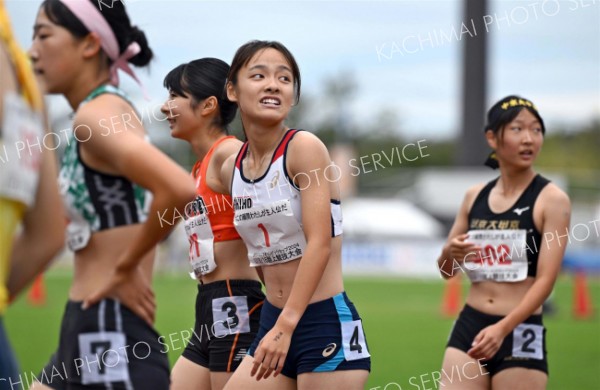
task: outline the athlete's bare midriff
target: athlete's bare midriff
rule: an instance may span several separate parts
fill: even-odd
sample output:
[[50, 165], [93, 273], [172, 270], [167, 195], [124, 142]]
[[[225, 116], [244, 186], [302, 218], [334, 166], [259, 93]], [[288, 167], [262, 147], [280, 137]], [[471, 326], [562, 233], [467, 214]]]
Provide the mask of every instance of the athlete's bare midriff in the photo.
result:
[[212, 272], [202, 276], [202, 282], [206, 284], [217, 281], [229, 279], [244, 280], [253, 280], [260, 281], [255, 270], [249, 267], [249, 262], [246, 247], [242, 240], [236, 240], [224, 241], [214, 243], [214, 251], [215, 261], [217, 265], [216, 269]]
[[[507, 315], [519, 305], [527, 292], [533, 284], [535, 279], [532, 277], [527, 277], [524, 281], [511, 283], [503, 282], [502, 283], [489, 281], [472, 283], [469, 292], [467, 296], [466, 303], [477, 310], [487, 314], [496, 315]], [[542, 307], [539, 307], [533, 314], [542, 314]]]
[[[86, 247], [75, 253], [74, 277], [69, 295], [69, 299], [78, 301], [82, 300], [92, 293], [96, 292], [108, 283], [122, 254], [131, 243], [132, 238], [138, 234], [143, 225], [137, 224], [124, 226], [93, 233]], [[139, 265], [148, 281], [152, 281], [152, 272], [156, 250], [152, 249], [142, 260]]]
[[[267, 299], [271, 304], [279, 308], [283, 308], [288, 298], [295, 280], [296, 274], [301, 261], [308, 261], [301, 258], [286, 263], [267, 266], [263, 266], [262, 268], [267, 289], [266, 293]], [[332, 238], [331, 245], [331, 254], [324, 272], [316, 289], [309, 303], [321, 301], [332, 297], [344, 291], [341, 266], [341, 252], [342, 236]]]

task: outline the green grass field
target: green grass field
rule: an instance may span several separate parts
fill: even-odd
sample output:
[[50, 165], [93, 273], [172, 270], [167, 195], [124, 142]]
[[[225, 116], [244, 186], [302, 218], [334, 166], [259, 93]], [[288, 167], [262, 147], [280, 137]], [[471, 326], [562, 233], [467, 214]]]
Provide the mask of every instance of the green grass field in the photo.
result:
[[[372, 371], [367, 388], [383, 387], [393, 382], [405, 389], [434, 389], [431, 372], [439, 371], [444, 348], [453, 320], [440, 316], [440, 305], [444, 284], [440, 281], [424, 281], [404, 279], [367, 279], [347, 278], [346, 289], [362, 316], [372, 358]], [[575, 320], [572, 316], [572, 288], [571, 277], [564, 275], [557, 284], [554, 296], [557, 313], [553, 316], [546, 316], [550, 372], [549, 389], [600, 389], [600, 323], [597, 312], [592, 320]], [[46, 277], [47, 303], [42, 307], [31, 307], [23, 296], [10, 308], [5, 319], [8, 333], [21, 364], [21, 371], [38, 373], [57, 346], [60, 322], [71, 277], [63, 271], [53, 271]], [[158, 299], [157, 330], [166, 337], [172, 349], [169, 354], [170, 361], [174, 362], [184, 348], [180, 333], [193, 327], [193, 306], [196, 288], [189, 278], [164, 275], [156, 277], [155, 286]], [[588, 282], [597, 310], [600, 299], [600, 279]], [[387, 389], [397, 390], [399, 386], [392, 384]], [[421, 382], [421, 375], [426, 383]]]

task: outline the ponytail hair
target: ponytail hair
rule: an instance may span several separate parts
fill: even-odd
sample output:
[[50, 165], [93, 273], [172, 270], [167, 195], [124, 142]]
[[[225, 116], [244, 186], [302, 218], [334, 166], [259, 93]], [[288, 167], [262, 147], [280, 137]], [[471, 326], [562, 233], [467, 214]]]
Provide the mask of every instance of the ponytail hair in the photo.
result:
[[[145, 33], [136, 26], [132, 26], [124, 5], [122, 1], [115, 1], [109, 6], [101, 1], [93, 0], [79, 0], [82, 1], [90, 1], [96, 7], [108, 24], [116, 37], [119, 47], [119, 54], [123, 53], [131, 43], [136, 42], [140, 48], [140, 52], [128, 59], [128, 62], [139, 67], [147, 66], [154, 57], [153, 52], [149, 46]], [[68, 7], [59, 0], [45, 0], [41, 6], [47, 16], [52, 22], [65, 28], [76, 38], [82, 38], [88, 35], [90, 32]], [[113, 61], [109, 59], [109, 66]]]
[[235, 117], [237, 105], [226, 98], [225, 93], [225, 88], [226, 78], [229, 71], [229, 65], [220, 59], [214, 58], [201, 58], [178, 66], [169, 72], [166, 76], [163, 83], [164, 87], [168, 89], [175, 94], [180, 96], [191, 97], [193, 107], [206, 98], [213, 96], [217, 99], [219, 111], [218, 125], [227, 133], [229, 125]]

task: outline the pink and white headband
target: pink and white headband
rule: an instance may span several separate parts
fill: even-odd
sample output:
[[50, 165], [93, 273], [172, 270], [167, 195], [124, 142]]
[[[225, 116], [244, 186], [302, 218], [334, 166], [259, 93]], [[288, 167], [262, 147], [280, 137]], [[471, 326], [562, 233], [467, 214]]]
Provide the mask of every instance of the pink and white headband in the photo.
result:
[[113, 62], [110, 69], [111, 79], [111, 84], [118, 85], [119, 79], [117, 70], [120, 69], [132, 77], [141, 87], [146, 96], [146, 92], [141, 82], [128, 64], [128, 60], [138, 54], [142, 50], [137, 42], [133, 42], [127, 47], [123, 53], [119, 54], [119, 45], [115, 35], [110, 26], [101, 13], [89, 0], [60, 0], [82, 23], [89, 31], [97, 34], [100, 38], [101, 47]]

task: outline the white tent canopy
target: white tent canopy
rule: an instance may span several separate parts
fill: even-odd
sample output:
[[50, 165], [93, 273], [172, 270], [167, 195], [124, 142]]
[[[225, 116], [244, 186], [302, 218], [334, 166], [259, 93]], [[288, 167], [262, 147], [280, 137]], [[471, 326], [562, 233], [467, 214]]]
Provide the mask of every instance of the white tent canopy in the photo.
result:
[[344, 237], [361, 238], [437, 238], [444, 234], [443, 226], [433, 217], [404, 200], [398, 199], [356, 198], [342, 201]]

